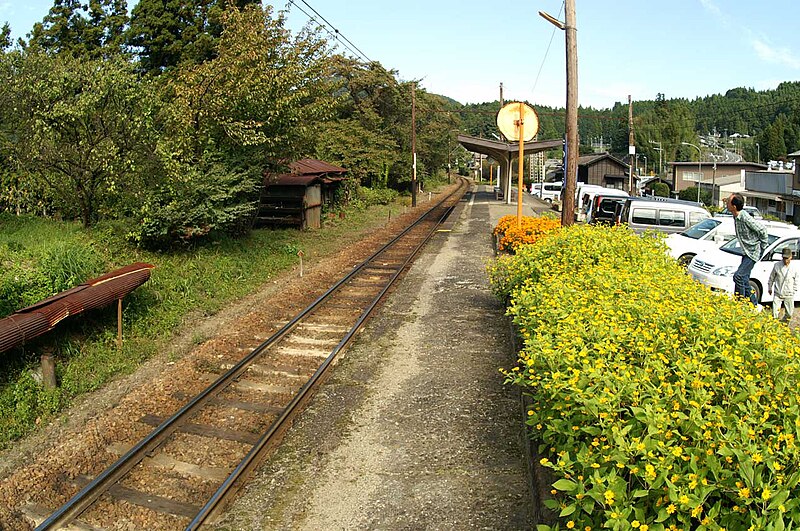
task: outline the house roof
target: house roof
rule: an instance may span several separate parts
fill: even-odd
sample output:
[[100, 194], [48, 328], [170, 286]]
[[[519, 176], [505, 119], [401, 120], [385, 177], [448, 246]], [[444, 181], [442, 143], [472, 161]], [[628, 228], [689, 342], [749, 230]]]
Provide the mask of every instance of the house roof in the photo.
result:
[[605, 159], [609, 159], [617, 163], [621, 166], [627, 167], [628, 165], [621, 160], [613, 156], [607, 152], [599, 153], [587, 155], [579, 156], [578, 159], [578, 165], [584, 165], [586, 166], [594, 164], [601, 161]]
[[792, 153], [790, 153], [786, 156], [791, 157], [796, 157], [794, 158], [800, 157], [800, 151], [796, 151]]

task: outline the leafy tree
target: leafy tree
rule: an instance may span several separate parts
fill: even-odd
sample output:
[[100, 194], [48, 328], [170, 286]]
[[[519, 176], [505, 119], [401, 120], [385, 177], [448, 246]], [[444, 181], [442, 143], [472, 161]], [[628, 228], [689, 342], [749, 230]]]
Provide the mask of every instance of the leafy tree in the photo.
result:
[[656, 182], [651, 185], [651, 188], [655, 196], [664, 197], [669, 197], [669, 187], [667, 184], [660, 182]]
[[56, 208], [65, 216], [80, 218], [87, 227], [102, 217], [114, 217], [130, 205], [128, 198], [142, 190], [138, 168], [146, 153], [148, 118], [147, 113], [148, 87], [140, 83], [129, 62], [120, 59], [84, 60], [65, 55], [55, 56], [30, 51], [13, 54], [9, 83], [1, 93], [0, 107], [5, 111], [0, 136], [4, 155], [8, 156], [22, 182], [19, 188], [42, 190], [36, 195], [51, 197]]
[[0, 29], [0, 52], [4, 51], [11, 47], [11, 30], [10, 25], [6, 22]]
[[241, 9], [252, 4], [260, 5], [259, 0], [140, 0], [132, 10], [130, 24], [126, 34], [127, 44], [137, 49], [141, 68], [147, 72], [159, 73], [183, 62], [199, 63], [216, 57], [218, 42], [223, 30], [222, 14], [226, 8], [233, 7]]
[[273, 18], [271, 9], [251, 6], [243, 10], [233, 9], [223, 13], [218, 57], [200, 64], [186, 64], [158, 78], [162, 88], [162, 111], [159, 118], [163, 131], [157, 151], [162, 169], [162, 183], [150, 195], [140, 211], [141, 229], [134, 236], [141, 244], [158, 246], [177, 241], [187, 242], [215, 232], [237, 233], [249, 228], [264, 173], [279, 171], [287, 163], [312, 149], [312, 139], [319, 127], [332, 113], [335, 98], [326, 56], [325, 43], [304, 32], [293, 39], [285, 29], [283, 17]]
[[83, 4], [78, 0], [56, 0], [42, 22], [35, 24], [29, 37], [28, 46], [40, 48], [50, 53], [61, 54], [66, 53], [76, 57], [97, 58], [119, 53], [121, 49], [123, 30], [127, 22], [127, 6], [125, 0], [90, 0], [88, 4]]

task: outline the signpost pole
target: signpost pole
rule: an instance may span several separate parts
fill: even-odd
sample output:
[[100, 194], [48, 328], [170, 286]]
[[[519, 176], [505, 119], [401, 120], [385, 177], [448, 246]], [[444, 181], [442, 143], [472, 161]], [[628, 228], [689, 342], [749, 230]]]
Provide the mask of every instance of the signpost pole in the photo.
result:
[[519, 104], [519, 134], [518, 177], [517, 222], [518, 229], [521, 226], [522, 209], [523, 195], [523, 175], [524, 153], [524, 105], [521, 101]]

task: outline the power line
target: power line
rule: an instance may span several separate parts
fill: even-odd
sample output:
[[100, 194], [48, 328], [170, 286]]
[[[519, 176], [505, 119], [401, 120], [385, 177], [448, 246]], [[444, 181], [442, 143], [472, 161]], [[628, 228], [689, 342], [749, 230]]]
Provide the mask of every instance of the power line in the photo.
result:
[[[550, 50], [556, 31], [559, 28], [554, 27], [552, 32], [551, 37], [544, 55], [533, 86], [532, 91], [534, 94], [544, 65]], [[561, 18], [560, 17], [565, 5], [563, 1], [557, 17], [557, 18]]]
[[358, 47], [336, 28], [332, 24], [305, 0], [299, 0], [307, 7], [318, 17], [324, 22], [321, 22], [314, 16], [310, 14], [293, 0], [288, 0], [287, 7], [294, 6], [303, 13], [311, 20], [315, 22], [320, 28], [324, 30], [332, 37], [340, 43], [354, 55], [369, 63], [374, 63]]

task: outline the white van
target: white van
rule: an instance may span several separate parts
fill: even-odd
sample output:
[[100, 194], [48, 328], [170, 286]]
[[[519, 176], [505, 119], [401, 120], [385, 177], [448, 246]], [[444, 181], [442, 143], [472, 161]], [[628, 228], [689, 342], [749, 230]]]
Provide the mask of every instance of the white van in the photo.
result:
[[533, 183], [531, 194], [538, 197], [543, 200], [549, 202], [558, 201], [560, 200], [563, 183], [561, 182], [543, 183]]
[[619, 218], [620, 222], [628, 225], [635, 233], [640, 234], [648, 230], [652, 230], [665, 233], [681, 232], [693, 225], [703, 220], [711, 217], [710, 213], [698, 203], [673, 199], [669, 199], [658, 197], [638, 197], [627, 199], [621, 208]]

